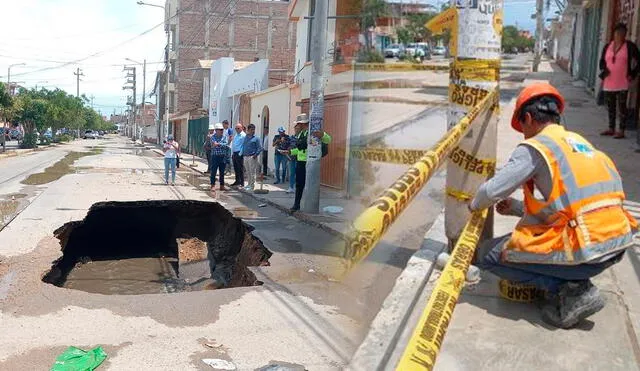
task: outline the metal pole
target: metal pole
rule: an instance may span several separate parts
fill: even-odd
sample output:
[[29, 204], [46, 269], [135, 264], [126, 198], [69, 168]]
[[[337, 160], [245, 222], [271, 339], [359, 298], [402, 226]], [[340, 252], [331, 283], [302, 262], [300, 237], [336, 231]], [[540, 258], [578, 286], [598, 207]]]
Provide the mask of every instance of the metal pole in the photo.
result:
[[[170, 98], [169, 89], [170, 67], [170, 31], [167, 31], [167, 46], [166, 69], [166, 76], [165, 80], [166, 84], [165, 99], [165, 118], [164, 133], [164, 137], [168, 136], [169, 126], [169, 108]], [[158, 142], [161, 143], [161, 141]]]
[[[451, 49], [454, 53], [451, 68], [455, 73], [450, 73], [448, 126], [452, 127], [458, 124], [460, 118], [467, 114], [479, 100], [491, 91], [499, 88], [498, 82], [501, 53], [501, 39], [503, 0], [490, 0], [481, 7], [464, 6], [457, 8], [457, 24], [452, 25], [457, 29], [456, 47]], [[497, 151], [497, 132], [499, 116], [499, 110], [491, 108], [486, 114], [478, 116], [466, 135], [459, 143], [447, 165], [445, 211], [445, 230], [451, 249], [470, 217], [468, 205], [480, 186], [493, 172]], [[493, 215], [489, 213], [485, 225], [483, 238], [489, 238], [493, 232]], [[469, 170], [471, 163], [482, 164], [481, 170], [476, 166], [475, 171]], [[454, 160], [454, 158], [470, 159], [462, 162]]]
[[136, 138], [137, 128], [137, 123], [136, 119], [137, 111], [137, 94], [136, 87], [137, 89], [136, 76], [136, 67], [133, 67], [133, 120], [133, 127], [132, 138], [135, 142]]
[[532, 72], [538, 72], [539, 65], [541, 60], [542, 45], [543, 37], [544, 24], [543, 13], [544, 0], [536, 0], [536, 23], [535, 38], [536, 40], [534, 48], [534, 60], [532, 68]]
[[[146, 71], [146, 59], [144, 59], [143, 62], [143, 81], [142, 102], [142, 113], [141, 117], [142, 129], [143, 131], [145, 126], [146, 102]], [[140, 133], [138, 133], [140, 137], [141, 143], [143, 143], [142, 136], [141, 138]]]
[[307, 213], [315, 214], [319, 213], [320, 179], [321, 159], [321, 146], [320, 139], [316, 138], [312, 133], [322, 131], [322, 127], [324, 112], [324, 74], [326, 50], [326, 36], [328, 9], [328, 0], [317, 0], [315, 7], [313, 27], [312, 32], [312, 72], [310, 97], [311, 109], [308, 142], [306, 169], [306, 184], [302, 202], [302, 210]]

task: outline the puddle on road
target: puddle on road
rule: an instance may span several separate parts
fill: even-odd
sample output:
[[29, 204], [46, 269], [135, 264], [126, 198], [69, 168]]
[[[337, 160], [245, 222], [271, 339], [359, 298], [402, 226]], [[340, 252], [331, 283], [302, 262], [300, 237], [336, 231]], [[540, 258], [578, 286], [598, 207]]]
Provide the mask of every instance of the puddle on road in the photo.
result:
[[94, 149], [90, 152], [70, 152], [62, 159], [40, 173], [32, 174], [20, 183], [30, 185], [43, 185], [60, 179], [65, 175], [76, 172], [76, 168], [72, 166], [74, 162], [83, 157], [102, 153], [102, 149]]
[[210, 177], [202, 175], [191, 172], [186, 173], [180, 176], [185, 179], [187, 183], [193, 186], [197, 189], [201, 190], [210, 188]]
[[0, 200], [0, 230], [14, 217], [17, 211], [19, 205], [19, 201], [11, 200]]
[[[52, 268], [43, 277], [42, 281], [61, 287], [95, 293], [128, 295], [178, 292], [258, 285], [262, 284], [248, 267], [268, 265], [272, 254], [251, 232], [253, 228], [236, 218], [220, 204], [213, 202], [169, 200], [165, 201], [105, 202], [94, 204], [83, 221], [68, 222], [53, 233], [61, 242], [63, 256], [54, 262]], [[105, 226], [116, 229], [112, 232], [105, 233]]]

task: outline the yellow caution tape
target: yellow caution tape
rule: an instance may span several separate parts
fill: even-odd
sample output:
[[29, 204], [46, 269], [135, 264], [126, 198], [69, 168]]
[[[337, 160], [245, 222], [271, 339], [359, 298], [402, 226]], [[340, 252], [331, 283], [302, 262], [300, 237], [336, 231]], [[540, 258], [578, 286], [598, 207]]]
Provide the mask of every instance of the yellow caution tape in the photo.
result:
[[467, 171], [470, 172], [485, 176], [490, 176], [495, 173], [496, 165], [496, 160], [490, 159], [479, 159], [462, 149], [458, 147], [449, 154], [449, 159], [453, 164], [457, 165]]
[[523, 284], [512, 282], [507, 280], [501, 279], [499, 282], [499, 290], [501, 297], [508, 300], [516, 302], [525, 303], [529, 303], [534, 301], [538, 298], [544, 296], [545, 290], [538, 289], [536, 286], [528, 284]]
[[471, 200], [473, 199], [473, 195], [454, 189], [450, 187], [446, 188], [446, 194], [460, 201], [466, 202]]
[[448, 65], [444, 65], [409, 63], [357, 63], [355, 66], [355, 70], [364, 71], [448, 71], [451, 67]]
[[376, 147], [352, 147], [349, 154], [355, 159], [386, 163], [407, 165], [414, 164], [427, 153], [427, 150], [407, 149], [384, 148]]
[[344, 255], [348, 268], [361, 261], [371, 252], [384, 233], [404, 210], [413, 198], [422, 188], [443, 162], [446, 157], [458, 144], [476, 118], [495, 104], [498, 98], [497, 92], [495, 91], [487, 95], [477, 106], [472, 108], [460, 122], [449, 130], [437, 144], [428, 151], [395, 182], [392, 186], [387, 189], [368, 207], [354, 220], [348, 233]]
[[498, 81], [500, 74], [500, 60], [467, 60], [455, 59], [450, 70], [450, 79], [454, 81], [476, 81], [493, 82]]
[[489, 93], [488, 91], [480, 88], [463, 85], [450, 84], [448, 90], [449, 98], [449, 102], [453, 103], [460, 106], [469, 107], [473, 107]]
[[474, 212], [465, 227], [452, 252], [449, 260], [445, 266], [433, 290], [401, 358], [395, 370], [416, 370], [421, 369], [432, 370], [435, 364], [436, 358], [440, 349], [459, 296], [465, 282], [466, 273], [473, 258], [478, 241], [482, 232], [487, 213], [487, 209], [480, 211]]
[[[427, 150], [387, 148], [377, 147], [352, 147], [350, 151], [351, 157], [355, 159], [394, 164], [400, 164], [405, 165], [414, 164], [429, 151]], [[462, 149], [458, 147], [449, 154], [449, 160], [454, 164], [459, 166], [469, 172], [484, 176], [493, 175], [496, 167], [496, 161], [487, 159], [479, 159]]]

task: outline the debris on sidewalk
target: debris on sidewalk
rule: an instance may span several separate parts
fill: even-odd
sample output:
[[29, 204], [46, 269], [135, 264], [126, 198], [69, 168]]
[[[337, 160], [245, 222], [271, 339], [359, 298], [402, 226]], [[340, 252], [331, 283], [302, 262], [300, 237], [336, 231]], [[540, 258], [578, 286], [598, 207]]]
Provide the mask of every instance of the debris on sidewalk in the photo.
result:
[[237, 369], [235, 365], [231, 362], [225, 360], [219, 359], [202, 359], [203, 362], [208, 365], [215, 369], [220, 370], [235, 370]]
[[81, 349], [71, 346], [63, 353], [57, 357], [55, 362], [50, 371], [89, 371], [94, 370], [101, 365], [103, 361], [108, 357], [101, 347], [97, 347], [89, 351], [85, 351]]
[[337, 206], [327, 206], [323, 208], [323, 212], [329, 214], [338, 214], [343, 212], [343, 207]]

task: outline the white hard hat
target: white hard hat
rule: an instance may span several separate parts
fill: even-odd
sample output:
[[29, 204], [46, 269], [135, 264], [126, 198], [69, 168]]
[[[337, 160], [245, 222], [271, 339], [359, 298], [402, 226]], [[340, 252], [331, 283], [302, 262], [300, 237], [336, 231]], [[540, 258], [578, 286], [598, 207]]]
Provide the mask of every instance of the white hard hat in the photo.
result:
[[211, 123], [210, 123], [208, 127], [209, 130], [214, 130], [215, 124]]
[[214, 127], [214, 129], [219, 130], [223, 130], [224, 128], [223, 124], [221, 123], [216, 123]]

